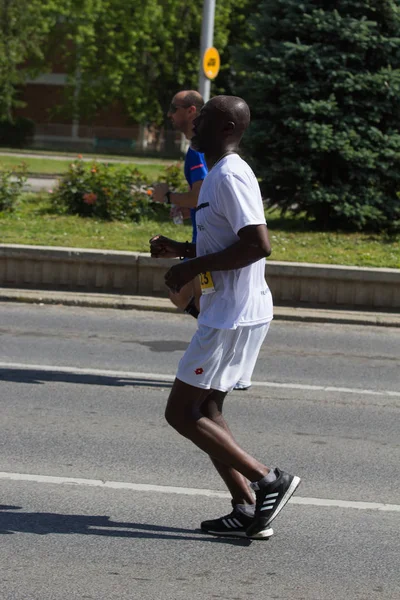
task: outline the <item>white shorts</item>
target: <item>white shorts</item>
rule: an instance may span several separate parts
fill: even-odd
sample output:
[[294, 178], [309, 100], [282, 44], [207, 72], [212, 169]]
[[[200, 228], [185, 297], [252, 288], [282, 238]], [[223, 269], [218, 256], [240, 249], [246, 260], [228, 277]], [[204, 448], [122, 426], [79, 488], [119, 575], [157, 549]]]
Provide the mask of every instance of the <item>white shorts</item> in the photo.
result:
[[238, 381], [245, 385], [250, 385], [252, 375], [261, 346], [267, 334], [271, 322], [269, 322], [256, 325], [239, 327], [233, 330], [229, 329], [216, 329], [203, 325], [199, 326], [179, 364], [176, 377], [183, 382], [198, 388], [218, 390], [225, 392], [231, 391]]

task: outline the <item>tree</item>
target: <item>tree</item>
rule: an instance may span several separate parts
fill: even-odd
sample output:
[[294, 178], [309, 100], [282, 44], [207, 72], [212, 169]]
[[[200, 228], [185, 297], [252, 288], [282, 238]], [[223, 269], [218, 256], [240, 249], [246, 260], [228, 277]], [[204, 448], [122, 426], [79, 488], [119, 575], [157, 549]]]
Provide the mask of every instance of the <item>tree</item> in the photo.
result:
[[400, 225], [400, 65], [400, 15], [397, 0], [344, 0], [339, 3], [331, 0], [266, 0], [260, 4], [258, 20], [252, 23], [255, 33], [253, 48], [248, 51], [236, 50], [236, 63], [241, 72], [237, 90], [249, 101], [252, 112], [252, 124], [247, 140], [247, 147], [253, 158], [256, 172], [262, 179], [262, 188], [271, 206], [277, 204], [283, 211], [303, 212], [323, 226], [383, 229]]
[[[198, 82], [202, 5], [186, 0], [70, 0], [65, 0], [67, 6], [63, 23], [56, 33], [58, 43], [64, 38], [65, 61], [70, 78], [70, 110], [74, 105], [74, 89], [79, 86], [79, 113], [89, 119], [100, 109], [117, 101], [122, 102], [130, 116], [136, 121], [151, 121], [161, 123], [165, 117], [171, 97], [180, 89], [197, 89]], [[215, 45], [222, 51], [228, 42], [231, 8], [244, 0], [220, 0], [215, 21]]]
[[42, 61], [44, 57], [41, 46], [56, 17], [55, 6], [51, 0], [0, 0], [0, 120], [13, 121], [13, 108], [19, 105], [18, 96], [18, 86], [24, 83], [27, 77], [31, 76], [44, 67]]
[[[238, 62], [234, 58], [237, 53], [241, 54], [254, 46], [255, 32], [254, 24], [256, 21], [260, 3], [259, 0], [234, 0], [227, 9], [228, 11], [228, 18], [227, 39], [221, 48], [218, 46], [221, 56], [221, 65], [220, 72], [213, 87], [216, 94], [222, 94], [235, 95], [237, 88], [237, 83], [243, 73], [237, 72]], [[220, 8], [218, 3], [218, 12], [219, 14]]]

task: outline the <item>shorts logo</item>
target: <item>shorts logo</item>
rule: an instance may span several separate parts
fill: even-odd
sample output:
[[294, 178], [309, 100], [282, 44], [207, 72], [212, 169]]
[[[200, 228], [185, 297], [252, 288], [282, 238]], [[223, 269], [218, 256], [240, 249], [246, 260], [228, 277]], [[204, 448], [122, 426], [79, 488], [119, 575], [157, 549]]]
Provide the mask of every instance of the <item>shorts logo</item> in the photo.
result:
[[198, 375], [204, 374], [202, 373], [204, 372], [202, 368], [198, 368], [195, 370], [195, 374]]

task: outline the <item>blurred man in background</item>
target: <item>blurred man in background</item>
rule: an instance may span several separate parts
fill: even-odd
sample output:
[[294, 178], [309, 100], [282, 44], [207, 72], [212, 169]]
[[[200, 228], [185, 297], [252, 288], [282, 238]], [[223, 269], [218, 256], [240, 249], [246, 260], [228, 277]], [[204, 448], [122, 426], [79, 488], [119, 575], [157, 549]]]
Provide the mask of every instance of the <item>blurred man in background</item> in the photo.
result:
[[[196, 243], [197, 232], [196, 225], [196, 210], [197, 202], [202, 183], [208, 172], [203, 154], [189, 147], [185, 159], [184, 172], [189, 188], [187, 192], [180, 193], [171, 191], [166, 183], [162, 183], [155, 186], [153, 194], [153, 201], [170, 204], [173, 212], [182, 211], [184, 217], [190, 216], [192, 222], [192, 243]], [[173, 98], [169, 108], [168, 115], [175, 129], [181, 132], [190, 141], [193, 134], [193, 121], [204, 105], [204, 101], [199, 92], [192, 90], [178, 92]], [[170, 298], [174, 305], [197, 319], [199, 311], [200, 285], [197, 277], [188, 283], [178, 293], [169, 292]], [[190, 215], [184, 210], [190, 210]]]

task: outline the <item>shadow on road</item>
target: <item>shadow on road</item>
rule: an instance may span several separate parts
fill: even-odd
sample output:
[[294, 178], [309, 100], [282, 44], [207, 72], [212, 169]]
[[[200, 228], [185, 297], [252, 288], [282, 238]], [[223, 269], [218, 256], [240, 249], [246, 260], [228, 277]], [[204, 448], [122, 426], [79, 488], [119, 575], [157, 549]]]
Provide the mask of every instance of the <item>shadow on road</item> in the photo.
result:
[[251, 545], [251, 540], [236, 538], [219, 538], [207, 535], [199, 530], [195, 530], [133, 522], [121, 522], [113, 521], [107, 516], [69, 515], [54, 513], [22, 512], [21, 507], [15, 506], [0, 505], [0, 534], [26, 533], [39, 535], [56, 534], [76, 534], [146, 539], [191, 540], [230, 544], [242, 546], [247, 546]]
[[73, 373], [63, 373], [63, 372], [28, 369], [20, 369], [0, 368], [0, 380], [19, 383], [34, 384], [43, 384], [47, 382], [61, 382], [69, 384], [108, 386], [116, 387], [129, 386], [144, 387], [167, 388], [172, 387], [172, 382], [168, 381], [148, 379], [144, 378], [133, 378], [117, 376]]

